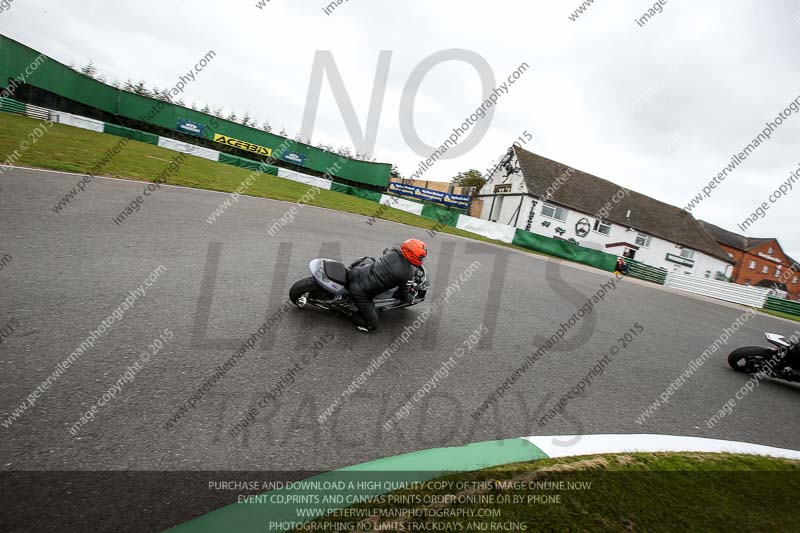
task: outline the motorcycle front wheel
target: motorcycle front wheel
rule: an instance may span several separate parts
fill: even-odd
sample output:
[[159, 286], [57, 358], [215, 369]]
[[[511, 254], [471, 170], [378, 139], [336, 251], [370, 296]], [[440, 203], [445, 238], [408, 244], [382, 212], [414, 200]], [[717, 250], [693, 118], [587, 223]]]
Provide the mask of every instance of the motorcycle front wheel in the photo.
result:
[[765, 367], [767, 362], [775, 355], [774, 351], [766, 348], [754, 346], [743, 347], [733, 351], [728, 357], [728, 363], [731, 368], [737, 371], [751, 374], [755, 374], [761, 371]]

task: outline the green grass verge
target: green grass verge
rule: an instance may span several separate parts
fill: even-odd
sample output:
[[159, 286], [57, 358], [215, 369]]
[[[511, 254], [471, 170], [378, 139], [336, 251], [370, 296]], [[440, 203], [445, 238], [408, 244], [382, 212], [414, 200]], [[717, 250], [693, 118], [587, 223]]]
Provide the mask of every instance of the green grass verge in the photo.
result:
[[[633, 453], [627, 454], [551, 459], [502, 466], [471, 473], [448, 476], [435, 481], [449, 482], [443, 490], [428, 483], [416, 488], [384, 495], [380, 500], [350, 507], [347, 511], [369, 510], [352, 519], [344, 512], [316, 520], [302, 528], [320, 531], [388, 530], [423, 531], [508, 531], [525, 529], [531, 531], [796, 531], [799, 515], [796, 499], [800, 491], [800, 461], [731, 454], [687, 453]], [[471, 503], [447, 500], [448, 495], [462, 496]], [[515, 482], [514, 488], [499, 486], [494, 481]], [[393, 517], [368, 516], [380, 512], [397, 515]], [[478, 515], [488, 511], [499, 514], [490, 518]], [[454, 517], [455, 511], [473, 516]], [[518, 503], [504, 502], [517, 496]], [[543, 482], [561, 483], [565, 485], [547, 485]], [[425, 500], [436, 496], [440, 501]]]
[[[42, 121], [0, 112], [0, 153], [3, 161], [16, 150], [23, 156], [15, 163], [21, 166], [80, 173], [87, 173], [121, 138], [56, 123], [41, 139], [24, 152], [20, 152], [20, 142], [28, 140], [28, 135]], [[451, 227], [441, 225], [429, 219], [392, 208], [382, 208], [378, 203], [336, 192], [323, 190], [306, 204], [387, 220], [500, 245], [537, 255], [544, 255], [524, 248], [504, 243]], [[131, 140], [120, 153], [97, 174], [104, 176], [153, 181], [177, 153], [151, 144]], [[188, 157], [179, 170], [167, 179], [166, 184], [232, 193], [253, 171], [195, 157]], [[296, 202], [307, 193], [310, 186], [269, 175], [263, 173], [245, 193], [250, 196]]]
[[778, 317], [788, 319], [793, 321], [800, 322], [800, 316], [790, 314], [778, 311], [777, 311], [764, 308], [755, 310]]

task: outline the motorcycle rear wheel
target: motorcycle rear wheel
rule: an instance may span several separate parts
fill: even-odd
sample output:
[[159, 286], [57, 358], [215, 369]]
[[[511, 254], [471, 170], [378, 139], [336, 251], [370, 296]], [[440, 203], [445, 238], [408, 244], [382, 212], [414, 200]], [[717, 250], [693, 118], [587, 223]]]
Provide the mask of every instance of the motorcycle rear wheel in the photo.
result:
[[293, 284], [289, 291], [290, 299], [296, 306], [300, 297], [307, 293], [311, 298], [321, 299], [326, 293], [318, 285], [314, 277], [309, 277], [300, 280]]
[[766, 348], [755, 346], [738, 348], [728, 355], [728, 363], [731, 368], [739, 372], [751, 374], [755, 374], [762, 371], [767, 363], [775, 354], [773, 350]]

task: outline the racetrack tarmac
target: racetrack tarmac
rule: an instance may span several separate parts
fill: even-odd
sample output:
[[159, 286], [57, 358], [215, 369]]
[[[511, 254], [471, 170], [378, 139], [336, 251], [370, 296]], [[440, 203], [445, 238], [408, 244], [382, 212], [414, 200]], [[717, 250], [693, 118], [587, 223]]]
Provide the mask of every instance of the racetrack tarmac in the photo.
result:
[[[228, 470], [255, 471], [328, 470], [415, 450], [527, 435], [610, 433], [657, 433], [737, 440], [800, 450], [800, 387], [765, 379], [710, 430], [705, 424], [750, 378], [729, 369], [724, 358], [732, 348], [750, 344], [765, 345], [764, 330], [789, 335], [800, 326], [761, 315], [752, 318], [641, 426], [635, 420], [744, 310], [686, 296], [640, 282], [622, 281], [549, 352], [540, 359], [477, 421], [470, 415], [515, 371], [541, 338], [550, 337], [613, 275], [495, 246], [379, 220], [370, 226], [364, 216], [306, 207], [272, 238], [267, 231], [293, 204], [242, 196], [213, 226], [205, 221], [227, 196], [221, 193], [162, 186], [119, 226], [112, 220], [144, 189], [143, 182], [96, 179], [59, 214], [50, 209], [79, 179], [78, 175], [17, 169], [0, 176], [0, 256], [12, 256], [0, 272], [0, 326], [15, 318], [20, 325], [0, 345], [0, 410], [4, 419], [160, 265], [165, 269], [144, 295], [25, 412], [9, 427], [1, 427], [0, 452], [3, 470]], [[413, 236], [429, 242], [428, 268], [434, 283], [427, 303], [383, 316], [379, 332], [358, 334], [346, 320], [310, 310], [289, 309], [171, 429], [164, 428], [172, 416], [261, 325], [285, 304], [291, 283], [308, 275], [307, 261], [321, 255], [349, 261], [363, 255], [379, 255], [384, 248]], [[476, 260], [481, 264], [459, 290], [322, 423], [317, 419], [441, 292]], [[166, 328], [175, 335], [76, 436], [68, 431]], [[482, 324], [488, 329], [479, 346], [471, 350], [389, 431], [383, 425]], [[536, 422], [615, 345], [621, 350], [581, 397], [569, 400], [564, 413], [541, 427]], [[253, 408], [256, 421], [233, 437], [230, 430]], [[624, 349], [618, 339], [638, 323], [644, 330]], [[281, 394], [260, 409], [258, 401], [277, 386]]]

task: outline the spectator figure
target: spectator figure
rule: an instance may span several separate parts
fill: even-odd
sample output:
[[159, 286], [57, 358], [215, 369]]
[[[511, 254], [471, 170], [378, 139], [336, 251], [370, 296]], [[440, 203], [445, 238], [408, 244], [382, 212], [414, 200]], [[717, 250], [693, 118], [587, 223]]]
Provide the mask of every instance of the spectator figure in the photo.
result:
[[628, 265], [623, 257], [618, 257], [615, 267], [615, 274], [628, 275]]

